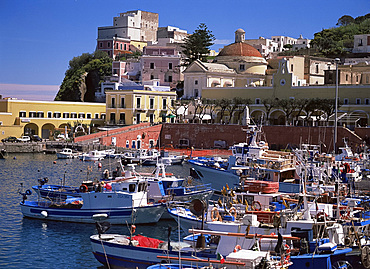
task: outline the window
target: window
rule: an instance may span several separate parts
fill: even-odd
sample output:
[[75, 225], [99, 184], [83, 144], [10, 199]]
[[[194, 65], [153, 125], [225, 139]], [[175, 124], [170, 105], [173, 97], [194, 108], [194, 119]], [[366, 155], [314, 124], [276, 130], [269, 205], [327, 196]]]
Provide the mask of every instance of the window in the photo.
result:
[[198, 97], [199, 95], [198, 89], [194, 89], [194, 97]]
[[347, 82], [349, 77], [347, 73], [346, 75], [346, 80]]
[[348, 105], [349, 103], [349, 99], [348, 98], [344, 98], [343, 103], [343, 104]]
[[44, 118], [44, 112], [37, 112], [37, 117], [40, 118]]
[[150, 69], [154, 69], [154, 63], [150, 63]]
[[103, 43], [101, 42], [99, 42], [99, 47], [102, 48], [103, 47]]
[[162, 107], [163, 109], [167, 109], [167, 101], [164, 97], [162, 100]]
[[118, 49], [119, 44], [117, 42], [116, 45], [116, 49]]
[[19, 117], [26, 117], [26, 112], [24, 111], [20, 111], [19, 113]]
[[106, 114], [104, 113], [101, 114], [101, 119], [105, 119], [106, 118]]
[[149, 103], [149, 109], [154, 109], [154, 98], [150, 98]]
[[126, 148], [129, 148], [130, 143], [129, 140], [126, 140]]
[[255, 100], [255, 104], [260, 104], [260, 98], [256, 98]]
[[77, 113], [71, 113], [71, 118], [77, 118]]
[[154, 123], [154, 114], [150, 114], [149, 117], [149, 119], [150, 123]]
[[111, 100], [111, 108], [115, 108], [115, 98], [112, 97]]
[[293, 64], [291, 64], [291, 72], [293, 72]]
[[29, 112], [29, 117], [31, 118], [36, 117], [36, 112]]
[[137, 121], [137, 125], [138, 124], [141, 122], [140, 119], [140, 113], [138, 113], [136, 117]]
[[47, 115], [48, 118], [52, 118], [52, 112], [48, 112]]
[[359, 105], [361, 104], [361, 99], [360, 98], [356, 98], [356, 104]]
[[169, 63], [168, 69], [172, 69], [173, 68], [173, 64], [171, 63]]
[[78, 116], [78, 118], [85, 118], [85, 113], [79, 113]]
[[121, 99], [121, 108], [125, 108], [125, 99], [123, 96]]
[[120, 124], [126, 124], [125, 121], [125, 113], [120, 113]]
[[107, 47], [110, 48], [111, 43], [109, 42], [107, 42]]
[[134, 140], [132, 140], [132, 148], [136, 148], [136, 141]]
[[172, 82], [172, 76], [168, 76], [168, 82]]
[[127, 50], [127, 44], [124, 44], [124, 50]]
[[94, 118], [97, 119], [99, 119], [99, 114], [97, 113], [96, 112]]
[[319, 66], [320, 65], [316, 64], [316, 73], [319, 73]]
[[198, 85], [198, 80], [196, 80], [194, 81], [195, 85]]
[[142, 98], [138, 97], [136, 99], [136, 108], [141, 108], [141, 99]]
[[122, 44], [120, 44], [120, 50], [122, 50]]
[[92, 118], [92, 114], [91, 113], [87, 113], [86, 116], [87, 119], [91, 119]]
[[244, 64], [240, 64], [239, 69], [241, 71], [245, 71], [245, 65]]
[[69, 113], [63, 113], [63, 118], [69, 118]]
[[366, 98], [365, 100], [365, 104], [368, 105], [370, 104], [370, 99]]
[[110, 122], [111, 124], [115, 124], [115, 113], [110, 113]]

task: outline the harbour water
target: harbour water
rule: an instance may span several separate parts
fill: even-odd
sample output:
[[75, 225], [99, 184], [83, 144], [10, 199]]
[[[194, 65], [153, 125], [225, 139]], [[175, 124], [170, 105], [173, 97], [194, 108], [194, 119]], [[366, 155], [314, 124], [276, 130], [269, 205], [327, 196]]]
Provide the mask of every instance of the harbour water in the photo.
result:
[[[0, 199], [1, 203], [0, 210], [0, 268], [104, 268], [96, 260], [91, 251], [89, 236], [97, 232], [94, 224], [84, 224], [39, 220], [23, 218], [19, 204], [22, 198], [18, 193], [21, 182], [25, 190], [30, 189], [34, 185], [38, 185], [37, 178], [49, 177], [49, 184], [60, 184], [65, 177], [65, 185], [79, 186], [83, 180], [100, 178], [103, 170], [115, 167], [117, 160], [101, 160], [102, 168], [98, 167], [98, 162], [83, 162], [77, 159], [69, 160], [58, 160], [55, 155], [46, 155], [39, 153], [33, 154], [9, 154], [8, 158], [4, 160], [0, 159]], [[167, 240], [168, 226], [172, 228], [171, 240], [178, 240], [177, 223], [172, 220], [163, 220], [153, 225], [137, 225], [136, 233]], [[171, 172], [178, 176], [189, 176], [189, 165], [184, 164], [179, 166], [169, 166], [166, 172]], [[115, 225], [110, 228], [109, 233], [129, 234], [127, 226]], [[136, 171], [152, 172], [155, 167], [137, 167]], [[30, 201], [38, 198], [33, 190], [31, 195], [27, 197]]]

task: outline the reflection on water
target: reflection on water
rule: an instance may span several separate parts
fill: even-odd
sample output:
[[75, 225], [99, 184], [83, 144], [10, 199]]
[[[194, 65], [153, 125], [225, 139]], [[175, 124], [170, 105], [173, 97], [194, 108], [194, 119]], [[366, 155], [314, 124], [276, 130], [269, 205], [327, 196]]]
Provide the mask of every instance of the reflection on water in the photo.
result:
[[[82, 162], [76, 159], [72, 160], [57, 160], [55, 155], [47, 155], [39, 154], [9, 154], [8, 158], [0, 161], [0, 199], [1, 203], [0, 212], [1, 223], [0, 228], [0, 268], [96, 268], [100, 266], [91, 253], [89, 236], [96, 233], [95, 225], [30, 219], [25, 218], [21, 215], [19, 204], [21, 197], [18, 193], [21, 182], [26, 189], [31, 189], [32, 185], [37, 185], [37, 178], [49, 177], [49, 184], [60, 184], [64, 179], [66, 185], [79, 186], [82, 180], [100, 178], [103, 170], [116, 167], [116, 160], [101, 160], [102, 168], [98, 168], [98, 162]], [[178, 240], [176, 221], [166, 220], [153, 225], [137, 225], [136, 233], [167, 240], [168, 226], [172, 228], [171, 240]], [[189, 175], [189, 166], [185, 164], [181, 166], [169, 166], [167, 172], [173, 173], [177, 176], [185, 177]], [[129, 234], [127, 226], [116, 226], [110, 228], [109, 233]], [[152, 172], [155, 167], [137, 167], [136, 171]], [[37, 198], [36, 194], [32, 192], [28, 199], [33, 200]]]

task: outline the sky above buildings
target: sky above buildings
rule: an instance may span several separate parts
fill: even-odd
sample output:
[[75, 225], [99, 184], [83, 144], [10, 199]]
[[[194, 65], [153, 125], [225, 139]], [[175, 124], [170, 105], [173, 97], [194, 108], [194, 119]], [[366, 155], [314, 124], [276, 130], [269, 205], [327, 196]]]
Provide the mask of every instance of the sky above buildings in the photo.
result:
[[[133, 1], [111, 0], [0, 0], [0, 95], [17, 97], [25, 99], [32, 94], [27, 92], [25, 85], [53, 85], [48, 93], [45, 87], [36, 92], [31, 86], [29, 92], [33, 91], [39, 96], [38, 100], [47, 100], [58, 91], [55, 85], [59, 86], [62, 82], [70, 60], [75, 57], [87, 52], [92, 54], [96, 48], [97, 28], [101, 26], [113, 26], [113, 17], [130, 10], [140, 10], [159, 13], [159, 27], [175, 26], [193, 33], [200, 23], [205, 23], [212, 32], [216, 38], [215, 44], [212, 48], [217, 50], [233, 42], [235, 29], [241, 28], [246, 31], [246, 39], [254, 39], [261, 37], [269, 38], [273, 35], [282, 35], [298, 38], [301, 34], [306, 38], [312, 39], [315, 33], [325, 29], [334, 27], [340, 17], [344, 15], [355, 17], [364, 15], [370, 11], [370, 0], [313, 0], [309, 1], [293, 0], [231, 0], [227, 1], [221, 0], [181, 0], [166, 1], [162, 0], [139, 0]], [[22, 84], [22, 91], [18, 94], [17, 88], [8, 84]]]

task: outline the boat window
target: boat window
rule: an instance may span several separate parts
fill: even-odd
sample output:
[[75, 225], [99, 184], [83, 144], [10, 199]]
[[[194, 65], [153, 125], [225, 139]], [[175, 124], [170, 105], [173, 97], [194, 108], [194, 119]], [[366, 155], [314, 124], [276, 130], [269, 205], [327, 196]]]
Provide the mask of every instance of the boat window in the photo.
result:
[[127, 191], [127, 188], [122, 188], [123, 191]]
[[135, 190], [136, 184], [130, 184], [129, 187], [129, 192], [134, 192]]
[[242, 153], [242, 148], [238, 147], [236, 149], [237, 154], [238, 153]]
[[110, 195], [108, 195], [108, 198], [112, 198], [112, 196]]

